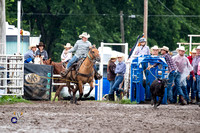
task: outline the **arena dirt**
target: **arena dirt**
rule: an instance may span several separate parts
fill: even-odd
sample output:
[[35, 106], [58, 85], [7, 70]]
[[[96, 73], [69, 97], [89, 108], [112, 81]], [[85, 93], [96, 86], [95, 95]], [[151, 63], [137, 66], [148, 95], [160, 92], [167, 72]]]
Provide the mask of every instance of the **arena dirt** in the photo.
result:
[[[0, 133], [7, 132], [21, 132], [19, 133], [27, 132], [32, 133], [43, 132], [41, 133], [50, 132], [64, 132], [62, 133], [71, 132], [107, 132], [111, 133], [144, 132], [144, 133], [149, 132], [159, 132], [181, 132], [200, 133], [200, 108], [196, 105], [189, 105], [185, 106], [175, 105], [162, 105], [156, 110], [153, 109], [151, 105], [147, 104], [131, 105], [126, 105], [110, 103], [90, 101], [86, 101], [78, 102], [82, 105], [72, 105], [67, 101], [56, 102], [54, 103], [46, 101], [35, 101], [31, 104], [27, 103], [21, 103], [6, 105], [0, 105]], [[11, 121], [12, 116], [18, 118], [17, 123], [13, 124]]]

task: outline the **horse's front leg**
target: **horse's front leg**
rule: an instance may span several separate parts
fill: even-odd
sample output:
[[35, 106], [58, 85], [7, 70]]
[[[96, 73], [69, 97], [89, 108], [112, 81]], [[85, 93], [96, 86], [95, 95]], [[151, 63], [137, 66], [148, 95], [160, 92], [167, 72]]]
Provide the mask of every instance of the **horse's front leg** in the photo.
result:
[[93, 81], [91, 82], [90, 82], [89, 86], [90, 84], [90, 89], [88, 93], [84, 95], [84, 97], [88, 97], [93, 89], [94, 88], [93, 85]]
[[79, 96], [78, 100], [82, 100], [81, 99], [83, 95], [83, 83], [80, 81], [78, 85], [79, 91]]
[[73, 103], [77, 104], [76, 91], [77, 93], [78, 87], [77, 85], [75, 89], [73, 92], [73, 96], [70, 101], [72, 105]]
[[62, 89], [64, 86], [65, 85], [60, 85], [58, 89], [57, 88], [56, 93], [53, 100], [54, 102], [56, 98], [58, 95], [58, 101], [60, 101], [60, 93]]

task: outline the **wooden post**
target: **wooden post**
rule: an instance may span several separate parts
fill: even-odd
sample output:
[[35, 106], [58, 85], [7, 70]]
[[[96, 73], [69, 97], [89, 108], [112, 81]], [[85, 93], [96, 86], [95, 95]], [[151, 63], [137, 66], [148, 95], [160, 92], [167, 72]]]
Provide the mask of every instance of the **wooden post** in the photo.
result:
[[144, 0], [144, 23], [143, 28], [144, 36], [147, 40], [147, 34], [148, 20], [148, 0]]
[[5, 14], [5, 0], [1, 0], [0, 3], [0, 54], [6, 54], [6, 20], [5, 17], [6, 19]]
[[[125, 43], [124, 30], [124, 26], [123, 15], [123, 11], [120, 11], [120, 25], [121, 35], [122, 43]], [[121, 46], [122, 52], [125, 52], [125, 47], [123, 46]]]

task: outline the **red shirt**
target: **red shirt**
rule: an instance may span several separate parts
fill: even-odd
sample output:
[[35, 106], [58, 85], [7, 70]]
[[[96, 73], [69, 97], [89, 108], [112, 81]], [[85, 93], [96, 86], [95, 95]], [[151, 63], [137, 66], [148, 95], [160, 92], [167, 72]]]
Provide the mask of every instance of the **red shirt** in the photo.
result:
[[[193, 56], [189, 56], [187, 57], [191, 65], [192, 65], [193, 58], [191, 57]], [[190, 73], [193, 77], [195, 77], [193, 69]]]

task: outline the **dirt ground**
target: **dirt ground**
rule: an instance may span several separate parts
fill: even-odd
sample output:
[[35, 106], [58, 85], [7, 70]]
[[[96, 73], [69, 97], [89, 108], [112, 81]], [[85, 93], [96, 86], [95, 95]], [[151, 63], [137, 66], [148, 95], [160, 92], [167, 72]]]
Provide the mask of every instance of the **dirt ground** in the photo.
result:
[[[44, 132], [42, 133], [49, 132], [101, 132], [117, 133], [138, 132], [177, 132], [181, 132], [200, 133], [200, 107], [196, 105], [189, 105], [185, 106], [175, 105], [162, 105], [156, 110], [149, 104], [126, 105], [102, 102], [90, 101], [84, 101], [78, 102], [82, 105], [73, 105], [68, 102], [70, 101], [61, 101], [53, 103], [48, 101], [35, 101], [31, 104], [27, 103], [21, 103], [6, 105], [0, 105], [0, 133], [7, 132], [21, 132], [19, 133], [27, 132], [31, 133]], [[12, 117], [18, 117], [17, 123], [13, 124], [11, 121]], [[22, 112], [24, 114], [19, 114]]]

